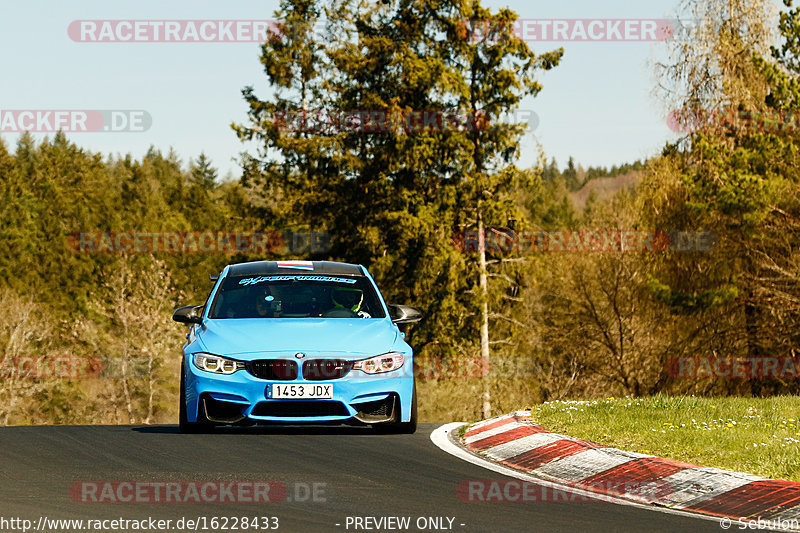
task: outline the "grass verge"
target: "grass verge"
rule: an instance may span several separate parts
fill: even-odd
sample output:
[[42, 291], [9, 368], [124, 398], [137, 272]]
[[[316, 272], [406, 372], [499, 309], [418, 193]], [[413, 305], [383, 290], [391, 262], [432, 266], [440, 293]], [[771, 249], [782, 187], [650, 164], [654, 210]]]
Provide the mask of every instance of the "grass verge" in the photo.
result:
[[708, 398], [689, 396], [655, 396], [647, 398], [608, 398], [604, 400], [572, 400], [548, 402], [531, 408], [532, 418], [549, 430], [625, 450], [665, 457], [700, 465], [750, 473], [764, 477], [800, 481], [800, 396], [782, 396], [767, 398], [714, 397]]

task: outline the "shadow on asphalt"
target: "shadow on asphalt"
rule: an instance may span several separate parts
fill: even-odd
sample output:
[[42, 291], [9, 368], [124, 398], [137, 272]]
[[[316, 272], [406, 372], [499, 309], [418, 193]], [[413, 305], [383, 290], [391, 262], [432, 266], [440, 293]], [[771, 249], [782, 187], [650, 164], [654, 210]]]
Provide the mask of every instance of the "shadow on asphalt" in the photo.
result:
[[[368, 435], [383, 436], [388, 435], [369, 426], [317, 425], [286, 426], [282, 425], [257, 425], [255, 426], [237, 426], [219, 427], [203, 433], [207, 434], [214, 434], [225, 435], [229, 434], [244, 435], [250, 434], [255, 435]], [[147, 434], [181, 434], [177, 425], [152, 425], [132, 427], [131, 431]]]

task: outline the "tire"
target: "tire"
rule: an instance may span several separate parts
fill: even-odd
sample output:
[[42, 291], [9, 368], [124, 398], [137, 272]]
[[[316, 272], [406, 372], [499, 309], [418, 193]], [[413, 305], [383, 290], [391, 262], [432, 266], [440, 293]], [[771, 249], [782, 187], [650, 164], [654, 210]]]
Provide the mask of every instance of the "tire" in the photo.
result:
[[416, 432], [417, 426], [418, 413], [416, 387], [414, 384], [412, 395], [411, 417], [409, 422], [390, 422], [374, 425], [373, 427], [378, 433], [387, 434], [412, 434]]
[[184, 364], [182, 361], [181, 370], [179, 408], [179, 429], [180, 433], [188, 434], [199, 433], [207, 433], [213, 429], [213, 425], [207, 420], [203, 411], [202, 406], [198, 405], [198, 411], [197, 422], [189, 422], [188, 419], [186, 405], [185, 383]]

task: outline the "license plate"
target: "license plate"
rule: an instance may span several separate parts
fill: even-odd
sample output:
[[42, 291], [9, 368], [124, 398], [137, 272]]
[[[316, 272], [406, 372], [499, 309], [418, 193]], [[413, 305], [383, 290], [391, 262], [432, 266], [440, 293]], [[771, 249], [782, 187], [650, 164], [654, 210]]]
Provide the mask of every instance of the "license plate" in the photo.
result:
[[267, 387], [267, 397], [274, 399], [332, 399], [333, 395], [333, 385], [329, 384], [325, 385], [309, 384], [297, 385], [299, 384], [273, 384]]

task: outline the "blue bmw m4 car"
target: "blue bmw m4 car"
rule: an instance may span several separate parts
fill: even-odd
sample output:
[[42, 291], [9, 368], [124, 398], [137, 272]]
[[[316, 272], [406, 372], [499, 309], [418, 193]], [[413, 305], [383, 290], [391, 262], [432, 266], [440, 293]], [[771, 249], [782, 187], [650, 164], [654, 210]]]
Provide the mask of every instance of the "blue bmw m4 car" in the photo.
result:
[[184, 346], [180, 388], [180, 431], [185, 432], [205, 431], [219, 425], [319, 423], [345, 423], [370, 424], [383, 431], [412, 433], [416, 430], [417, 410], [412, 350], [396, 324], [420, 321], [421, 313], [413, 307], [386, 304], [372, 277], [363, 266], [344, 263], [309, 261], [261, 261], [229, 265], [220, 273], [205, 304], [178, 308], [172, 319], [192, 326]]

